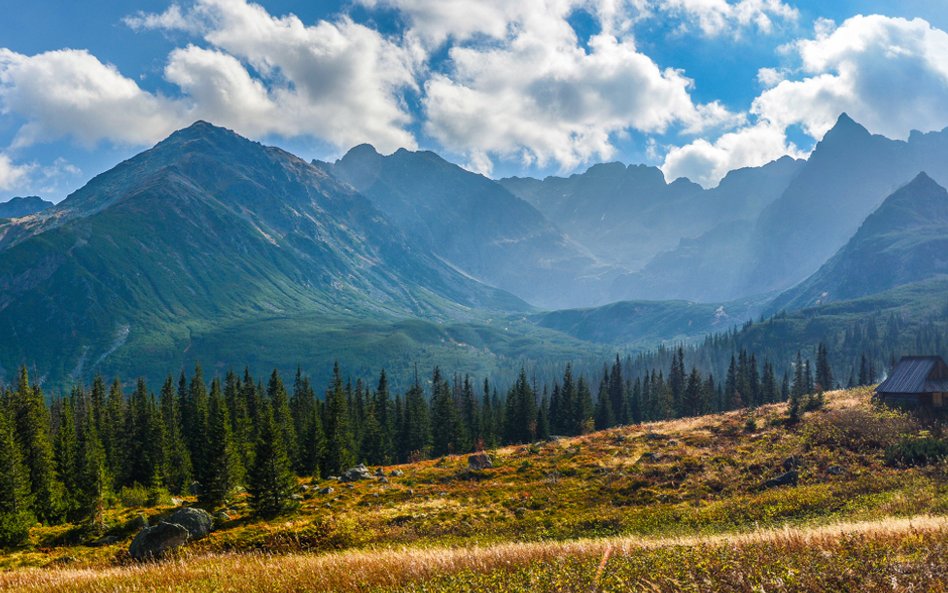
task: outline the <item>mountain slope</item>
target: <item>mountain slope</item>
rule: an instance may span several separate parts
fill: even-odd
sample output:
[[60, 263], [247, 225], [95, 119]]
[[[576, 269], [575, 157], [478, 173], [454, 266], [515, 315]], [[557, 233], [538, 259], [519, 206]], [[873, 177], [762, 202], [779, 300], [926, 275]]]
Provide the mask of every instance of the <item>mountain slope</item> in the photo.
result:
[[888, 197], [877, 210], [868, 217], [847, 244], [806, 281], [782, 294], [771, 306], [773, 310], [801, 308], [874, 294], [892, 288], [948, 273], [948, 192], [925, 173], [920, 173], [914, 180]]
[[[428, 252], [410, 243], [368, 200], [311, 165], [287, 153], [246, 140], [229, 131], [199, 122], [96, 178], [56, 206], [9, 228], [0, 255], [0, 331], [11, 338], [0, 345], [0, 373], [9, 376], [16, 364], [33, 362], [53, 381], [97, 371], [112, 372], [113, 365], [147, 355], [150, 364], [168, 367], [188, 354], [193, 335], [259, 318], [317, 314], [324, 319], [360, 319], [393, 320], [414, 317], [436, 320], [464, 320], [490, 312], [527, 310], [523, 301], [457, 273]], [[266, 343], [244, 344], [244, 350], [266, 350]], [[214, 358], [214, 350], [200, 353]]]
[[[660, 169], [644, 165], [626, 166], [619, 163], [596, 164], [585, 172], [568, 178], [548, 177], [542, 181], [522, 178], [501, 179], [503, 185], [535, 206], [574, 238], [588, 247], [602, 259], [618, 263], [634, 271], [640, 269], [659, 253], [675, 249], [681, 239], [695, 238], [719, 225], [739, 220], [754, 220], [765, 207], [779, 196], [802, 165], [802, 161], [785, 157], [761, 167], [740, 169], [729, 173], [717, 188], [706, 190], [683, 178], [667, 184]], [[637, 297], [673, 298], [662, 285], [652, 286], [650, 279], [633, 277], [622, 285], [626, 289], [620, 296]]]
[[531, 205], [515, 196], [494, 181], [448, 162], [432, 152], [412, 152], [402, 149], [389, 156], [381, 156], [371, 146], [363, 145], [354, 148], [334, 164], [316, 163], [367, 197], [408, 235], [466, 274], [515, 294], [536, 305], [554, 307], [604, 302], [604, 292], [609, 280], [617, 271], [601, 265], [584, 249], [568, 238]]
[[926, 134], [914, 132], [907, 142], [892, 140], [871, 133], [843, 113], [833, 129], [828, 132], [814, 150], [806, 164], [780, 198], [768, 206], [757, 221], [749, 249], [753, 259], [741, 283], [741, 291], [747, 295], [788, 288], [814, 272], [852, 237], [862, 222], [888, 195], [923, 171], [942, 184], [948, 183], [948, 130]]
[[17, 218], [34, 214], [52, 206], [54, 204], [37, 196], [29, 196], [27, 197], [14, 197], [5, 202], [0, 203], [0, 218]]

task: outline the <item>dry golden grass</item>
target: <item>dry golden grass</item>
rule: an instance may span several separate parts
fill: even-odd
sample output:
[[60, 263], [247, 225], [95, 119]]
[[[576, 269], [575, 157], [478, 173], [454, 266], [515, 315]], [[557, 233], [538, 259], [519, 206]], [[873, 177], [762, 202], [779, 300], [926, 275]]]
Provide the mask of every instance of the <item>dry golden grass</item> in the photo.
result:
[[351, 551], [314, 555], [223, 554], [181, 558], [160, 563], [93, 569], [52, 568], [23, 570], [0, 574], [0, 590], [26, 593], [183, 592], [288, 592], [317, 591], [350, 592], [401, 587], [466, 572], [482, 574], [515, 570], [532, 565], [549, 566], [564, 559], [583, 562], [611, 558], [613, 563], [661, 548], [750, 549], [772, 546], [794, 549], [831, 549], [838, 554], [846, 553], [838, 544], [842, 538], [883, 541], [901, 537], [931, 537], [948, 542], [948, 517], [919, 516], [857, 523], [841, 523], [808, 529], [788, 528], [752, 531], [744, 534], [672, 538], [637, 538], [623, 537], [579, 540], [569, 542], [517, 543], [467, 548], [411, 548], [371, 551]]

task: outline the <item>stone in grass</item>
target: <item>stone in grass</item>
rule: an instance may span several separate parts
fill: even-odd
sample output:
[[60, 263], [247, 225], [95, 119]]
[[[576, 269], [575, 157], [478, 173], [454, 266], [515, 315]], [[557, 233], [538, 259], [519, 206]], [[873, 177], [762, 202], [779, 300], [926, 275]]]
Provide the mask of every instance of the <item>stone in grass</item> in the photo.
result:
[[770, 488], [790, 485], [795, 486], [798, 480], [798, 472], [795, 470], [791, 470], [775, 478], [769, 480], [764, 483], [764, 488]]
[[371, 479], [372, 476], [367, 468], [363, 463], [347, 470], [341, 477], [341, 482], [353, 482], [363, 480]]
[[481, 452], [469, 456], [468, 461], [469, 469], [478, 471], [494, 467], [493, 466], [492, 459], [487, 453]]
[[332, 494], [335, 490], [331, 487], [325, 487], [321, 489], [320, 488], [319, 493], [323, 495], [327, 495]]
[[186, 528], [178, 524], [162, 521], [155, 525], [144, 529], [138, 533], [131, 543], [129, 549], [129, 554], [134, 560], [142, 561], [159, 559], [166, 553], [187, 543], [190, 537]]
[[391, 471], [389, 475], [392, 477], [401, 477], [404, 475], [404, 471], [399, 469], [396, 469]]
[[176, 510], [166, 519], [167, 522], [180, 525], [188, 531], [191, 540], [197, 540], [206, 537], [212, 531], [212, 516], [206, 511], [202, 509], [191, 507], [184, 507]]

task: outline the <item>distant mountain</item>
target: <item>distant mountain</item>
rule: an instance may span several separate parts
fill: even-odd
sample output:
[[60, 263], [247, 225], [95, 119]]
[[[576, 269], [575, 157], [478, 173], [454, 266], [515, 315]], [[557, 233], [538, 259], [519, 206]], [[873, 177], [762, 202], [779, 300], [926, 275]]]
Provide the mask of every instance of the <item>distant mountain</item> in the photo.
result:
[[[98, 370], [112, 372], [137, 366], [136, 374], [162, 365], [167, 370], [186, 360], [240, 364], [244, 360], [220, 361], [214, 348], [197, 348], [225, 329], [243, 350], [265, 358], [268, 350], [288, 348], [287, 336], [267, 332], [265, 324], [257, 334], [232, 331], [262, 319], [289, 319], [308, 315], [309, 321], [294, 328], [296, 342], [321, 334], [325, 351], [345, 352], [347, 334], [326, 334], [334, 319], [384, 322], [413, 318], [444, 322], [471, 319], [497, 312], [528, 311], [524, 301], [468, 278], [407, 239], [370, 201], [319, 169], [283, 151], [253, 142], [201, 121], [97, 177], [56, 206], [9, 228], [0, 255], [0, 350], [0, 375], [9, 376], [16, 364], [36, 363], [41, 375], [60, 380]], [[295, 364], [300, 354], [283, 352], [285, 366]]]
[[462, 272], [484, 282], [511, 292], [533, 304], [545, 307], [560, 307], [604, 302], [609, 282], [621, 270], [600, 264], [588, 251], [570, 239], [535, 208], [494, 181], [448, 162], [432, 152], [413, 152], [402, 149], [389, 156], [380, 155], [371, 146], [363, 145], [354, 148], [334, 164], [315, 163], [364, 195], [406, 234]]
[[54, 204], [37, 196], [29, 196], [27, 197], [14, 197], [5, 202], [0, 202], [0, 218], [17, 218], [34, 214], [52, 206]]
[[913, 132], [907, 142], [892, 140], [871, 133], [843, 113], [835, 125], [818, 144], [804, 166], [779, 198], [767, 207], [756, 223], [748, 249], [751, 259], [738, 289], [741, 294], [754, 294], [785, 289], [801, 281], [814, 272], [853, 236], [861, 223], [888, 195], [923, 171], [942, 184], [948, 184], [948, 130], [924, 134]]
[[779, 296], [770, 307], [775, 311], [798, 309], [875, 294], [896, 287], [943, 275], [948, 275], [948, 192], [925, 173], [920, 173], [914, 180], [888, 197], [876, 211], [869, 215], [852, 238], [827, 262], [807, 280]]
[[[615, 262], [637, 272], [660, 253], [675, 250], [681, 241], [697, 238], [718, 226], [740, 220], [754, 220], [765, 207], [779, 197], [804, 162], [785, 157], [761, 167], [740, 169], [729, 173], [717, 188], [706, 190], [683, 178], [667, 184], [662, 171], [655, 167], [614, 163], [595, 165], [583, 173], [564, 178], [548, 177], [543, 180], [512, 178], [501, 180], [503, 185], [535, 206], [570, 235], [604, 260]], [[613, 290], [613, 296], [671, 298], [677, 285], [667, 286], [658, 278], [633, 276], [617, 283], [622, 289]]]

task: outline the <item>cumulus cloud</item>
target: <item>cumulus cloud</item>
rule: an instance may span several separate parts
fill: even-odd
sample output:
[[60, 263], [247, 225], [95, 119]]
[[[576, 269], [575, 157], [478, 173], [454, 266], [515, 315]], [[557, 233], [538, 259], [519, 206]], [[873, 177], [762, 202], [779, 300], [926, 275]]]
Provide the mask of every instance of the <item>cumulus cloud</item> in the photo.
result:
[[757, 79], [767, 87], [753, 102], [750, 111], [755, 122], [739, 130], [725, 134], [713, 142], [701, 139], [668, 152], [663, 167], [668, 177], [686, 176], [705, 185], [715, 185], [730, 168], [760, 164], [783, 154], [795, 154], [798, 150], [786, 140], [786, 128], [796, 125], [815, 140], [820, 140], [844, 111], [873, 132], [894, 138], [906, 138], [913, 129], [925, 131], [943, 129], [948, 123], [948, 35], [921, 19], [910, 20], [874, 15], [853, 17], [838, 26], [827, 20], [816, 21], [814, 38], [796, 41], [785, 48], [785, 53], [800, 61], [797, 68], [761, 69]]
[[766, 35], [772, 32], [776, 23], [783, 22], [793, 23], [799, 18], [799, 12], [795, 7], [781, 0], [740, 0], [733, 2], [725, 0], [644, 0], [645, 9], [664, 16], [671, 15], [681, 19], [686, 29], [690, 26], [696, 26], [701, 33], [707, 36], [714, 37], [729, 33], [733, 36], [738, 36], [744, 29], [753, 28]]
[[713, 142], [703, 139], [699, 139], [685, 146], [672, 148], [667, 152], [662, 169], [667, 179], [672, 180], [681, 177], [685, 177], [705, 187], [714, 187], [730, 171], [741, 167], [760, 166], [785, 155], [800, 157], [805, 156], [792, 144], [787, 142], [785, 130], [778, 126], [764, 122], [724, 134]]
[[34, 169], [34, 165], [16, 165], [8, 155], [0, 153], [0, 190], [9, 190], [19, 186], [25, 181], [29, 174]]
[[906, 138], [912, 129], [933, 130], [948, 126], [948, 34], [921, 19], [910, 20], [872, 15], [852, 17], [833, 30], [826, 22], [821, 23], [814, 38], [795, 42], [791, 48], [799, 58], [805, 77], [800, 80], [783, 80], [754, 100], [752, 111], [759, 116], [783, 126], [798, 124], [814, 138], [820, 138], [834, 123], [843, 110], [872, 131], [894, 138]]
[[163, 13], [148, 13], [140, 11], [134, 15], [127, 16], [122, 20], [126, 25], [134, 30], [149, 30], [153, 29], [176, 30], [195, 32], [200, 31], [200, 23], [186, 17], [179, 4], [172, 4]]
[[184, 115], [173, 100], [143, 91], [136, 82], [124, 76], [112, 65], [104, 64], [86, 50], [59, 50], [28, 56], [0, 47], [0, 109], [5, 113], [15, 113], [27, 121], [17, 132], [13, 142], [14, 148], [68, 136], [85, 145], [92, 145], [103, 139], [132, 144], [145, 144], [163, 136], [182, 124]]
[[567, 19], [574, 6], [569, 2], [552, 0], [542, 5], [535, 3], [508, 26], [506, 35], [500, 42], [456, 45], [449, 49], [450, 71], [433, 74], [424, 86], [425, 131], [451, 151], [467, 155], [474, 167], [489, 173], [493, 157], [517, 159], [527, 165], [545, 166], [553, 162], [565, 171], [594, 158], [609, 159], [615, 154], [612, 138], [632, 128], [643, 132], [662, 132], [676, 124], [693, 131], [734, 122], [734, 116], [719, 104], [695, 105], [690, 96], [691, 81], [680, 71], [660, 68], [649, 57], [638, 51], [632, 38], [604, 32], [591, 36], [583, 48]]
[[148, 28], [183, 28], [182, 19], [212, 47], [189, 46], [172, 51], [164, 76], [183, 90], [191, 115], [215, 121], [249, 135], [277, 134], [285, 136], [314, 135], [342, 148], [369, 141], [384, 150], [415, 146], [414, 136], [405, 129], [412, 119], [402, 99], [403, 92], [417, 88], [416, 71], [425, 57], [419, 48], [385, 39], [379, 32], [341, 16], [336, 22], [322, 21], [307, 26], [296, 15], [273, 16], [260, 5], [238, 0], [198, 0], [181, 19], [169, 15], [138, 15], [133, 23]]

